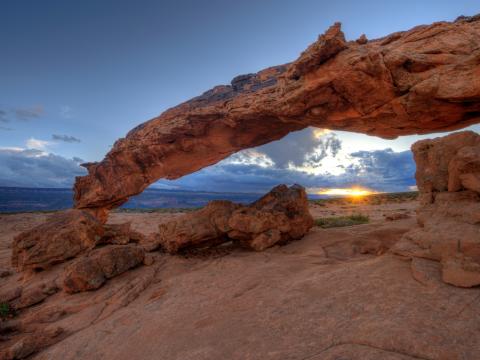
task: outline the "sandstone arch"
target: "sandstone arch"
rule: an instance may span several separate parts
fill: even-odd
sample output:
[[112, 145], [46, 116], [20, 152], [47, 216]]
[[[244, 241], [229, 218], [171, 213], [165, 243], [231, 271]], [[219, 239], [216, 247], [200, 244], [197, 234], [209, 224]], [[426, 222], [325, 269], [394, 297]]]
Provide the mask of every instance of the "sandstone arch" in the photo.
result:
[[480, 16], [475, 16], [451, 22], [442, 22], [392, 34], [384, 38], [369, 41], [363, 36], [355, 41], [346, 41], [338, 23], [334, 25], [292, 63], [268, 68], [257, 73], [235, 77], [230, 85], [216, 87], [195, 98], [168, 110], [159, 116], [138, 126], [117, 142], [101, 162], [85, 164], [89, 175], [75, 179], [75, 208], [89, 209], [103, 219], [109, 210], [124, 203], [131, 196], [142, 192], [148, 185], [161, 178], [174, 179], [213, 164], [240, 150], [277, 140], [290, 132], [310, 126], [358, 132], [389, 138], [405, 135], [458, 129], [480, 121]]

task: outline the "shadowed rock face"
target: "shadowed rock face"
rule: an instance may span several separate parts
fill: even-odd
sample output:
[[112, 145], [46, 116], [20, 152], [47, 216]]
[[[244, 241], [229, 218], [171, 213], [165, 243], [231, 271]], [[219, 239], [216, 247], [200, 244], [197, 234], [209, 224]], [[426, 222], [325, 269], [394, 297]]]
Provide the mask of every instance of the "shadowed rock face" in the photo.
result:
[[309, 126], [358, 132], [389, 138], [401, 135], [417, 134], [458, 129], [480, 121], [480, 22], [477, 17], [464, 18], [452, 23], [442, 22], [392, 34], [384, 38], [368, 41], [364, 37], [347, 43], [338, 23], [333, 26], [293, 62], [235, 78], [230, 85], [218, 86], [140, 125], [116, 142], [113, 148], [100, 163], [85, 164], [89, 172], [87, 176], [77, 178], [75, 186], [75, 207], [89, 210], [104, 221], [110, 209], [118, 206], [160, 178], [175, 179], [217, 162], [240, 150], [277, 140], [291, 132]]

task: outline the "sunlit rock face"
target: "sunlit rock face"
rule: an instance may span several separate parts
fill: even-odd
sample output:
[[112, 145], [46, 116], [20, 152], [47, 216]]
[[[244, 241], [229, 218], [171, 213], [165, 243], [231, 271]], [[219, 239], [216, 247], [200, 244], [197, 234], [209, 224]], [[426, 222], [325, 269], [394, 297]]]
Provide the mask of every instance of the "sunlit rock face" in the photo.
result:
[[218, 86], [138, 126], [117, 142], [102, 162], [86, 164], [89, 175], [77, 178], [75, 186], [75, 207], [89, 210], [102, 220], [106, 219], [109, 210], [125, 202], [130, 196], [140, 193], [150, 184], [161, 178], [175, 179], [217, 162], [242, 149], [253, 147], [279, 139], [290, 132], [310, 126], [359, 132], [389, 138], [401, 135], [416, 134], [457, 129], [480, 121], [480, 22], [477, 17], [462, 19], [452, 23], [442, 22], [416, 27], [408, 31], [395, 33], [383, 38], [368, 41], [363, 37], [356, 41], [346, 41], [338, 23], [334, 25], [292, 63], [268, 68], [257, 73], [236, 77], [230, 85]]
[[460, 132], [445, 137], [420, 141], [414, 144], [412, 148], [417, 166], [416, 180], [420, 193], [420, 207], [418, 211], [418, 221], [419, 227], [408, 232], [396, 246], [393, 251], [399, 254], [411, 257], [421, 257], [441, 261], [443, 268], [442, 273], [444, 281], [457, 286], [466, 287], [480, 285], [480, 135], [473, 132]]
[[131, 230], [129, 223], [104, 225], [89, 213], [82, 210], [71, 209], [52, 216], [44, 223], [21, 233], [15, 237], [12, 246], [12, 265], [19, 271], [28, 271], [32, 272], [50, 269], [57, 265], [88, 254], [97, 247], [108, 245], [126, 245], [130, 243], [143, 242], [143, 236], [138, 232]]

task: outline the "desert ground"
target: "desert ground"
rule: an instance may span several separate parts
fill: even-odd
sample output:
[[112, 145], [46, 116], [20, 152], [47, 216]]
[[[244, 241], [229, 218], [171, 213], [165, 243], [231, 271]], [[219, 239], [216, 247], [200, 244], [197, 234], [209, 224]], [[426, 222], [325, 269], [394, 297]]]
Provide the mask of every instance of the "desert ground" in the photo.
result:
[[[439, 263], [418, 258], [410, 260], [389, 253], [388, 248], [416, 224], [415, 211], [418, 202], [409, 196], [384, 198], [373, 201], [363, 199], [310, 202], [310, 209], [314, 219], [360, 214], [368, 216], [370, 220], [367, 224], [329, 228], [314, 227], [303, 239], [256, 253], [227, 243], [216, 248], [191, 250], [175, 255], [153, 252], [153, 263], [136, 268], [110, 280], [97, 291], [68, 295], [61, 292], [52, 295], [2, 321], [0, 349], [16, 343], [17, 356], [26, 355], [34, 359], [290, 359], [306, 360], [335, 359], [478, 359], [480, 352], [480, 329], [478, 320], [480, 292], [478, 288], [462, 289], [441, 282]], [[26, 213], [0, 215], [0, 268], [13, 272], [10, 266], [10, 245], [15, 235], [41, 223], [53, 214]], [[166, 212], [118, 212], [111, 215], [111, 223], [132, 222], [134, 229], [147, 234], [155, 231], [160, 223], [181, 214]], [[20, 328], [33, 334], [41, 327], [48, 346], [38, 352], [33, 352], [28, 341], [18, 341]], [[13, 274], [0, 280], [0, 293], [12, 288], [12, 281], [25, 281]]]

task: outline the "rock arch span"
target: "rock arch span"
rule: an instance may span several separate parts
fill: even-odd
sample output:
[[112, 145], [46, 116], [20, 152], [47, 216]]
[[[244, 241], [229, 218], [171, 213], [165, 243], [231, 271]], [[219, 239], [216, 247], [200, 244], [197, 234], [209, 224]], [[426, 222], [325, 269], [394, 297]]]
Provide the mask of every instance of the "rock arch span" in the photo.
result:
[[238, 151], [279, 139], [291, 132], [309, 126], [358, 132], [389, 138], [405, 135], [420, 134], [458, 129], [480, 121], [480, 16], [458, 18], [455, 22], [442, 22], [416, 27], [408, 31], [394, 33], [383, 38], [369, 41], [363, 36], [355, 41], [346, 41], [339, 23], [333, 25], [300, 55], [294, 62], [265, 69], [255, 74], [242, 75], [233, 79], [230, 85], [217, 86], [201, 95], [175, 107], [131, 130], [125, 138], [119, 139], [101, 162], [84, 164], [88, 171], [87, 176], [77, 178], [75, 185], [75, 207], [89, 210], [102, 219], [106, 219], [109, 210], [120, 205], [160, 178], [175, 179], [215, 163]]

